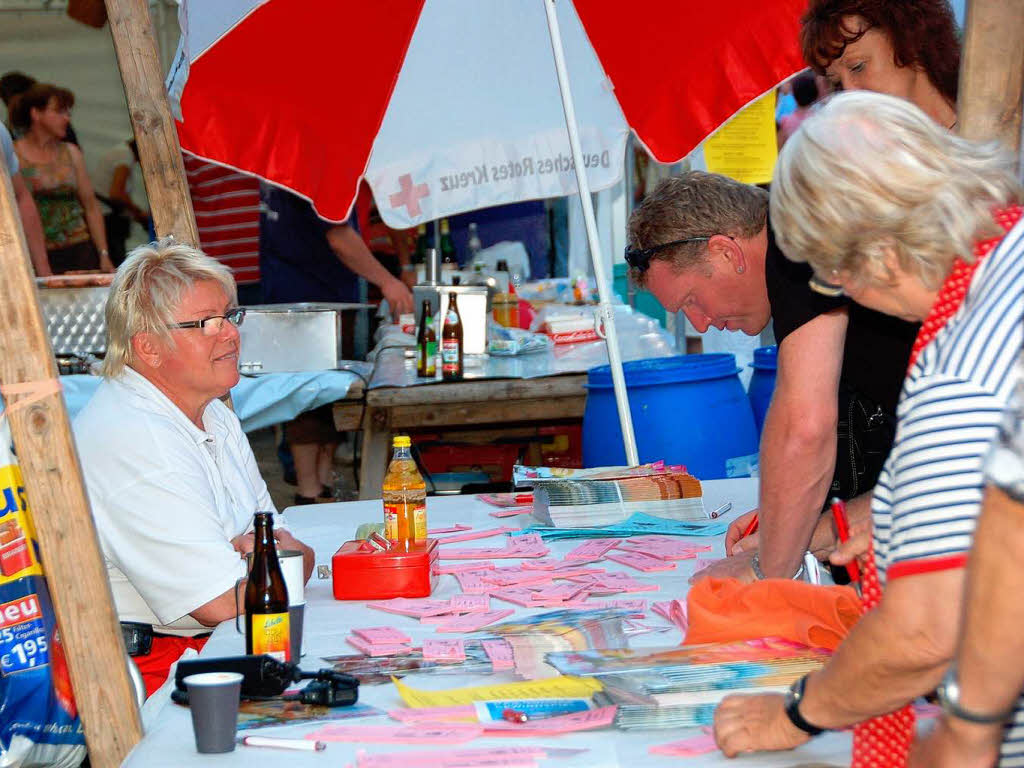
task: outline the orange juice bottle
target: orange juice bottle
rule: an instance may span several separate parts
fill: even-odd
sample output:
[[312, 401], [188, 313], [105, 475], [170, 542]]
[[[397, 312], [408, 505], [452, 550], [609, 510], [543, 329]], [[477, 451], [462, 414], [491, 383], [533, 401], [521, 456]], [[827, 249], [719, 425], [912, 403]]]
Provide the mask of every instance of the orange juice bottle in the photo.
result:
[[394, 452], [384, 480], [382, 490], [385, 518], [385, 538], [394, 542], [423, 540], [427, 539], [426, 496], [425, 483], [416, 466], [410, 452], [411, 441], [408, 436], [396, 436], [393, 441]]

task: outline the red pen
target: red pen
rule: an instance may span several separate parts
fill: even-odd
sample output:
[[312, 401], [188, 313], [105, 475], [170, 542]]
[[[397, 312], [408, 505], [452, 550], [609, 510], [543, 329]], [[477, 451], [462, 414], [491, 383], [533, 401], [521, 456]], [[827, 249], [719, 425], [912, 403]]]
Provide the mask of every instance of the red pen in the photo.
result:
[[[847, 519], [845, 501], [834, 497], [831, 501], [831, 508], [840, 542], [846, 543], [850, 538], [849, 524]], [[859, 568], [855, 558], [845, 566], [849, 575], [851, 582], [855, 582], [859, 581], [860, 575]]]
[[759, 520], [758, 515], [755, 514], [751, 521], [746, 528], [742, 534], [741, 539], [749, 536], [757, 532], [759, 524]]

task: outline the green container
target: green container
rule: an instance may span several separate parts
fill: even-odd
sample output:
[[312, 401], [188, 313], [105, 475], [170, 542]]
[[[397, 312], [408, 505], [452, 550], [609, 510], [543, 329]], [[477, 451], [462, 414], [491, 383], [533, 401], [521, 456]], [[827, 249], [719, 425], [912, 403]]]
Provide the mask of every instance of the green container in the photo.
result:
[[[664, 329], [666, 326], [666, 313], [663, 307], [651, 293], [645, 290], [637, 289], [635, 293], [635, 309], [640, 312], [656, 320]], [[623, 263], [613, 265], [613, 290], [621, 298], [624, 303], [628, 303], [628, 265]]]

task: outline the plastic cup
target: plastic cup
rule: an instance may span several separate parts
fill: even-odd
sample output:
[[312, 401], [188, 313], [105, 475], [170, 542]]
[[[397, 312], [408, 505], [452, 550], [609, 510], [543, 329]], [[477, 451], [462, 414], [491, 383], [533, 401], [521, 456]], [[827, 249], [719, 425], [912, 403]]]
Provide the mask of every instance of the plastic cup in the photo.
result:
[[292, 663], [298, 663], [302, 655], [301, 650], [302, 644], [305, 603], [294, 604], [289, 607], [289, 619], [290, 639], [291, 659]]
[[188, 691], [196, 748], [199, 753], [208, 754], [224, 753], [234, 751], [241, 684], [243, 680], [243, 674], [231, 672], [211, 672], [192, 675], [185, 677], [184, 682]]

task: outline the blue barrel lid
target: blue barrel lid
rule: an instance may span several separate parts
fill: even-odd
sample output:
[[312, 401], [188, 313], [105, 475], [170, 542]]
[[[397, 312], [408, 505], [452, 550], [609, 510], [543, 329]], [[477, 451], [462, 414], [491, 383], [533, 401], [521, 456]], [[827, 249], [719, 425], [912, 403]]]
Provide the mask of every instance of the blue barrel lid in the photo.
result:
[[[637, 360], [624, 363], [623, 367], [626, 381], [628, 387], [708, 380], [733, 376], [739, 371], [732, 353], [709, 353]], [[587, 388], [606, 389], [613, 387], [610, 365], [604, 365], [589, 369]]]
[[776, 345], [754, 349], [752, 367], [761, 370], [777, 370], [777, 359], [778, 349]]

